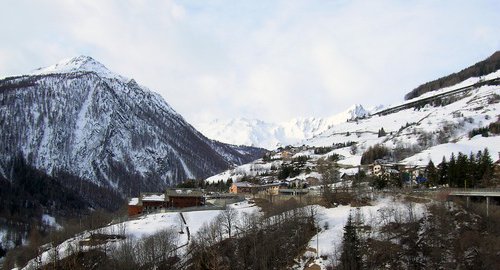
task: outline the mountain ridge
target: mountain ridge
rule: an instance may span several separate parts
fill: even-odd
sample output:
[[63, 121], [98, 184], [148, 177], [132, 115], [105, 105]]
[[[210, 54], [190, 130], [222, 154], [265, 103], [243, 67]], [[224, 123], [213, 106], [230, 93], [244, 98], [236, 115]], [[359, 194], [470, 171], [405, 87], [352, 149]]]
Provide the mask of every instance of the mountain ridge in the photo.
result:
[[319, 134], [326, 130], [330, 126], [346, 121], [350, 121], [368, 116], [371, 111], [380, 109], [380, 105], [367, 111], [361, 104], [354, 104], [345, 110], [329, 117], [319, 118], [321, 117], [295, 118], [285, 122], [274, 123], [256, 119], [238, 118], [226, 120], [215, 120], [208, 123], [202, 123], [197, 126], [204, 134], [213, 139], [234, 144], [244, 144], [273, 149], [280, 146], [295, 144], [309, 138]]

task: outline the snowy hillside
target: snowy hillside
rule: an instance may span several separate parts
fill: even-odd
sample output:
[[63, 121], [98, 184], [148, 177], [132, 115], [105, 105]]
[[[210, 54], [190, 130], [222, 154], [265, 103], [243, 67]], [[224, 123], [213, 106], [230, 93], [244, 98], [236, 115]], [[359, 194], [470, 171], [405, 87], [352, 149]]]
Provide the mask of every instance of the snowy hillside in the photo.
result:
[[[340, 162], [349, 165], [358, 165], [362, 154], [369, 147], [379, 143], [384, 145], [393, 150], [407, 150], [419, 155], [412, 158], [407, 158], [404, 162], [415, 164], [427, 164], [430, 158], [435, 162], [439, 163], [443, 156], [449, 157], [451, 153], [460, 151], [467, 154], [488, 147], [494, 160], [498, 159], [497, 153], [500, 152], [498, 137], [493, 134], [486, 138], [469, 138], [469, 132], [474, 129], [486, 127], [493, 122], [497, 122], [500, 115], [500, 87], [497, 82], [492, 83], [431, 101], [427, 100], [418, 106], [413, 106], [385, 115], [374, 115], [365, 119], [337, 124], [313, 138], [301, 142], [296, 145], [325, 146], [330, 146], [335, 143], [356, 142], [356, 147], [339, 149], [335, 151], [346, 158]], [[500, 77], [500, 72], [498, 71], [482, 78], [471, 78], [454, 86], [427, 93], [417, 98], [398, 105], [399, 106], [428, 98], [484, 80], [488, 80]], [[378, 132], [383, 128], [387, 135], [379, 137]]]
[[[56, 251], [59, 259], [63, 259], [77, 250], [91, 250], [92, 248], [84, 244], [93, 234], [105, 234], [110, 235], [123, 234], [126, 240], [117, 240], [106, 242], [103, 246], [109, 250], [115, 250], [121, 246], [126, 241], [135, 245], [147, 237], [164, 230], [170, 230], [176, 234], [178, 239], [177, 244], [179, 248], [177, 252], [181, 257], [185, 256], [191, 238], [205, 225], [214, 221], [223, 210], [200, 210], [202, 211], [182, 212], [185, 224], [182, 223], [180, 212], [173, 212], [149, 214], [137, 218], [111, 225], [92, 231], [86, 231], [69, 239], [52, 249], [48, 249], [40, 254], [36, 259], [32, 259], [23, 269], [32, 269], [50, 263]], [[247, 201], [236, 203], [227, 206], [235, 210], [239, 216], [246, 214], [257, 213], [261, 210], [256, 205]], [[102, 246], [98, 246], [93, 249], [102, 248]], [[186, 233], [189, 229], [190, 234]]]
[[[417, 166], [427, 165], [430, 159], [437, 165], [442, 161], [443, 156], [449, 159], [452, 153], [456, 155], [461, 152], [467, 155], [471, 152], [475, 153], [487, 147], [493, 160], [497, 160], [500, 152], [500, 136], [491, 133], [488, 138], [477, 135], [469, 138], [469, 133], [475, 129], [487, 127], [492, 123], [500, 122], [500, 85], [484, 85], [465, 92], [451, 95], [418, 107], [411, 107], [384, 115], [374, 115], [361, 119], [339, 123], [332, 126], [322, 133], [312, 138], [298, 142], [290, 150], [284, 149], [278, 149], [269, 161], [260, 160], [233, 168], [222, 173], [206, 178], [207, 182], [225, 181], [229, 179], [237, 181], [244, 177], [255, 177], [259, 175], [275, 175], [284, 164], [289, 165], [299, 156], [305, 156], [309, 159], [303, 168], [309, 167], [313, 170], [308, 173], [302, 173], [290, 179], [305, 179], [309, 177], [320, 178], [314, 168], [318, 160], [335, 155], [339, 156], [338, 162], [342, 167], [340, 173], [356, 174], [363, 153], [371, 146], [381, 143], [391, 150], [396, 162]], [[479, 78], [471, 78], [457, 85], [425, 94], [407, 103], [420, 100], [478, 82]], [[314, 155], [314, 151], [322, 147], [329, 148], [328, 152]], [[497, 78], [500, 73], [496, 72], [485, 77], [489, 79]], [[286, 152], [293, 153], [288, 158], [284, 158], [280, 155]], [[385, 135], [379, 137], [379, 132], [383, 128]], [[432, 103], [437, 101], [440, 105]], [[394, 105], [400, 106], [406, 103]]]
[[[240, 144], [266, 148], [271, 150], [281, 146], [290, 145], [312, 137], [321, 133], [334, 125], [359, 118], [369, 115], [370, 111], [366, 110], [362, 105], [357, 104], [350, 107], [346, 110], [330, 117], [324, 118], [303, 118], [293, 119], [287, 122], [277, 123], [270, 123], [255, 119], [248, 119], [242, 118], [225, 121], [221, 120], [216, 120], [208, 123], [200, 124], [198, 127], [203, 134], [210, 138], [227, 143], [239, 145]], [[382, 107], [377, 107], [373, 109], [378, 111]]]
[[0, 135], [0, 175], [7, 179], [10, 161], [15, 157], [22, 156], [31, 165], [48, 173], [53, 174], [64, 171], [88, 180], [96, 184], [113, 188], [125, 194], [131, 190], [136, 191], [154, 190], [192, 178], [204, 177], [221, 171], [235, 164], [243, 164], [260, 157], [264, 151], [260, 149], [232, 146], [209, 140], [196, 130], [168, 105], [161, 96], [139, 85], [133, 80], [118, 76], [90, 57], [82, 56], [67, 60], [46, 68], [39, 69], [30, 75], [0, 79], [0, 124], [2, 131]]

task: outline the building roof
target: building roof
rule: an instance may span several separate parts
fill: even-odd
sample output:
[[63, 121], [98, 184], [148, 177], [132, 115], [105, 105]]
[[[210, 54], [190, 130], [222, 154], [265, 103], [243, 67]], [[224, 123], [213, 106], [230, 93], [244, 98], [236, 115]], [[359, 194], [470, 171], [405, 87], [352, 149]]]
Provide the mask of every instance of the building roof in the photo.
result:
[[142, 194], [142, 201], [165, 201], [165, 194], [161, 193], [159, 194]]
[[128, 205], [133, 206], [138, 205], [142, 205], [143, 200], [144, 201], [151, 202], [164, 202], [165, 200], [165, 194], [161, 193], [142, 193], [139, 195], [140, 197], [129, 198]]
[[169, 197], [201, 197], [204, 195], [201, 189], [190, 189], [182, 188], [178, 188], [176, 189], [167, 189], [166, 191], [166, 195]]
[[128, 204], [129, 205], [133, 206], [134, 205], [138, 205], [139, 203], [139, 198], [135, 197], [136, 198], [130, 198]]
[[249, 182], [243, 181], [244, 182], [239, 182], [233, 183], [235, 186], [240, 187], [254, 187], [255, 185]]
[[279, 182], [275, 182], [273, 183], [269, 183], [261, 185], [261, 187], [270, 187], [277, 186], [286, 185], [286, 183]]

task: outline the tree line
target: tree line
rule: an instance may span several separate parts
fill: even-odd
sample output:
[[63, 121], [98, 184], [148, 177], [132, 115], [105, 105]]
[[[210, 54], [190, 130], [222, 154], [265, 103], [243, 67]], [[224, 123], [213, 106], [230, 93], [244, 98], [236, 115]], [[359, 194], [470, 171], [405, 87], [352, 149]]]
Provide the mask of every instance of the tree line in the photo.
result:
[[482, 187], [487, 187], [492, 185], [494, 165], [487, 148], [482, 151], [479, 151], [475, 154], [471, 152], [468, 156], [460, 152], [456, 156], [453, 152], [448, 162], [444, 156], [441, 163], [435, 166], [431, 159], [425, 169], [425, 173], [427, 180], [427, 185], [433, 186], [440, 185], [448, 185], [451, 187], [467, 188]]

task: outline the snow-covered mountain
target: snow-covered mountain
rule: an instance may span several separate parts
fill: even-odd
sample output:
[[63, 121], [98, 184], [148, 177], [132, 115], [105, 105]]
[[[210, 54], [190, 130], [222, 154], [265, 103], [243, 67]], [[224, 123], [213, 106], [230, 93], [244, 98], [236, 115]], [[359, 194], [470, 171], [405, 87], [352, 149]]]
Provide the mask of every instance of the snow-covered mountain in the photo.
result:
[[39, 69], [28, 75], [6, 78], [0, 81], [0, 174], [8, 179], [10, 162], [13, 157], [21, 155], [30, 164], [51, 174], [64, 171], [100, 185], [111, 187], [125, 194], [130, 190], [155, 190], [191, 178], [201, 178], [221, 171], [235, 164], [242, 164], [261, 157], [263, 149], [232, 146], [208, 139], [189, 124], [157, 94], [139, 85], [133, 80], [115, 74], [100, 63], [86, 55], [66, 60], [49, 67]]
[[[313, 137], [323, 132], [332, 126], [340, 123], [368, 116], [371, 112], [367, 110], [361, 105], [357, 104], [350, 107], [344, 111], [330, 117], [322, 118], [300, 118], [280, 123], [274, 123], [266, 122], [261, 120], [241, 118], [229, 120], [217, 120], [207, 123], [201, 123], [198, 127], [207, 137], [231, 144], [237, 144], [250, 145], [270, 149], [274, 149], [279, 146], [295, 144], [302, 141]], [[378, 110], [382, 107], [374, 107], [374, 110]]]

